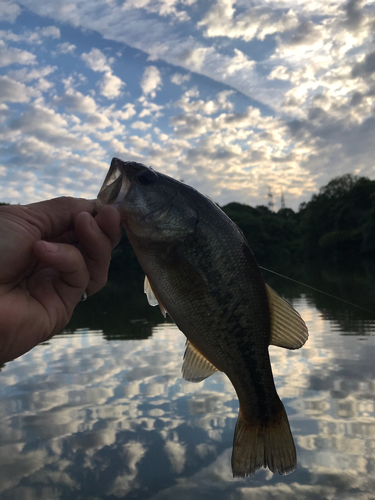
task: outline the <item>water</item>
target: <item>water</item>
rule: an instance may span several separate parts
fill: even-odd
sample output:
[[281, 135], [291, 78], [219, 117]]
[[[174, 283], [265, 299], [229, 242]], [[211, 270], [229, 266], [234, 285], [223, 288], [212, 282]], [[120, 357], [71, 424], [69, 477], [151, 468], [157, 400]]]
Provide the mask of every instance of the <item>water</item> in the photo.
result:
[[[298, 469], [285, 478], [262, 469], [250, 478], [234, 480], [231, 475], [230, 458], [234, 427], [237, 418], [238, 402], [233, 389], [225, 375], [218, 373], [198, 385], [180, 378], [184, 338], [174, 325], [163, 321], [158, 311], [133, 307], [130, 298], [124, 306], [129, 316], [123, 319], [123, 334], [115, 318], [122, 315], [114, 298], [106, 301], [100, 296], [81, 305], [67, 331], [5, 366], [0, 373], [0, 498], [6, 500], [51, 500], [180, 499], [251, 500], [286, 499], [375, 499], [375, 437], [375, 317], [317, 296], [293, 285], [283, 291], [308, 324], [310, 337], [305, 347], [295, 352], [271, 346], [270, 351], [276, 386], [286, 408], [297, 447]], [[108, 304], [100, 317], [94, 316], [100, 303]], [[139, 316], [132, 319], [129, 309]]]

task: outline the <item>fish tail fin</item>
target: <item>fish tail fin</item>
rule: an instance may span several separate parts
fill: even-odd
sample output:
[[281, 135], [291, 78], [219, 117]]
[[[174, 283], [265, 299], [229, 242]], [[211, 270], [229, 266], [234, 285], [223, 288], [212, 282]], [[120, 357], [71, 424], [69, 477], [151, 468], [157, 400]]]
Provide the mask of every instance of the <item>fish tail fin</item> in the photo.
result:
[[260, 467], [267, 467], [274, 473], [278, 472], [282, 475], [286, 475], [292, 472], [296, 466], [296, 451], [287, 416], [283, 405], [277, 417], [265, 425], [248, 424], [243, 417], [240, 410], [238, 419], [235, 430], [232, 457], [232, 465], [233, 477], [245, 477], [253, 475]]

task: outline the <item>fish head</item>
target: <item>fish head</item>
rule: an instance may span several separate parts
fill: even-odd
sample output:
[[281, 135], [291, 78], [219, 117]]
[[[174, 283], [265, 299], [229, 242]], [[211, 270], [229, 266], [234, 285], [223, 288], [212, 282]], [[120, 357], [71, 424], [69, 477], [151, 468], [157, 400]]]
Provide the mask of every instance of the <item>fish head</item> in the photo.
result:
[[183, 239], [194, 233], [197, 219], [197, 212], [192, 208], [187, 186], [173, 178], [157, 172], [143, 164], [129, 161], [125, 162], [114, 157], [97, 198], [96, 209], [98, 210], [105, 205], [112, 204], [119, 210], [122, 224], [127, 233], [138, 239], [147, 239], [155, 241], [166, 241]]

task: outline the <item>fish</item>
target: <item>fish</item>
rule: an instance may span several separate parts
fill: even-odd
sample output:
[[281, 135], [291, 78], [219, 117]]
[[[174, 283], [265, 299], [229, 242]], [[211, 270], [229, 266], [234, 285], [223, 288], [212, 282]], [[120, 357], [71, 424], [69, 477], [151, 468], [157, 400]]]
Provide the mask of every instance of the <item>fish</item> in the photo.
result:
[[297, 311], [266, 284], [249, 244], [241, 230], [212, 200], [187, 184], [152, 169], [140, 163], [113, 158], [108, 172], [97, 197], [97, 211], [106, 204], [113, 204], [119, 210], [123, 227], [145, 274], [144, 290], [151, 305], [159, 305], [164, 317], [167, 313], [187, 339], [181, 374], [186, 381], [199, 382], [218, 371], [225, 373], [232, 383], [239, 400], [239, 411], [234, 433], [231, 464], [233, 476], [242, 478], [253, 475], [261, 466], [283, 475], [291, 473], [296, 467], [296, 450], [285, 408], [276, 391], [268, 349], [270, 345], [293, 349], [302, 348], [308, 337], [308, 331], [305, 323]]

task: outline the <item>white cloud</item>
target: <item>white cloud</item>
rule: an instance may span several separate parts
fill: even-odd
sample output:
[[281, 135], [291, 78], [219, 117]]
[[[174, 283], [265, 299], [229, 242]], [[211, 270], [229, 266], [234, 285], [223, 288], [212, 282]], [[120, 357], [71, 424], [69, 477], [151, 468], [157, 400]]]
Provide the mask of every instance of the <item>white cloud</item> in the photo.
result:
[[13, 47], [7, 47], [4, 42], [0, 40], [0, 67], [2, 67], [14, 64], [31, 65], [36, 64], [36, 59], [35, 55], [27, 51], [23, 50]]
[[58, 45], [58, 49], [59, 53], [64, 54], [72, 53], [76, 49], [76, 45], [72, 44], [68, 42], [65, 42]]
[[112, 73], [111, 65], [114, 61], [113, 57], [108, 59], [99, 49], [94, 48], [88, 53], [84, 53], [81, 57], [92, 70], [98, 72], [103, 72], [104, 75], [100, 85], [101, 94], [110, 99], [116, 98], [120, 95], [121, 91], [125, 84], [122, 80]]
[[20, 6], [14, 2], [10, 0], [1, 0], [0, 3], [0, 20], [9, 22], [13, 23], [21, 12]]
[[156, 91], [160, 90], [162, 83], [160, 72], [156, 66], [147, 66], [144, 72], [141, 82], [141, 87], [143, 92], [146, 96], [149, 95], [153, 99], [156, 95]]
[[49, 27], [45, 27], [40, 30], [40, 33], [42, 36], [56, 38], [56, 39], [61, 37], [60, 29], [55, 26], [47, 26]]
[[[62, 159], [67, 158], [72, 156], [72, 151], [77, 151], [94, 152], [102, 154], [101, 148], [90, 138], [82, 131], [75, 129], [80, 121], [73, 115], [62, 115], [56, 112], [42, 103], [35, 103], [27, 107], [21, 116], [11, 121], [9, 125], [10, 130], [15, 130], [19, 134], [23, 134], [29, 137], [34, 137], [41, 143], [46, 143], [51, 147], [55, 148], [55, 154]], [[16, 144], [18, 154], [24, 154]]]
[[189, 74], [185, 74], [185, 75], [178, 73], [174, 73], [171, 77], [171, 82], [177, 85], [181, 85], [181, 84], [190, 80], [191, 79], [191, 75]]
[[80, 56], [86, 63], [91, 70], [98, 72], [111, 72], [111, 65], [113, 61], [112, 59], [107, 60], [107, 57], [103, 53], [103, 52], [98, 49], [94, 48], [88, 53], [84, 53]]
[[204, 27], [204, 36], [209, 37], [224, 36], [230, 38], [241, 38], [247, 42], [255, 38], [262, 40], [268, 35], [286, 31], [296, 26], [297, 22], [297, 18], [293, 10], [282, 9], [273, 9], [271, 5], [266, 5], [262, 4], [258, 5], [244, 6], [236, 13], [236, 2], [233, 0], [218, 0], [210, 8], [204, 18], [198, 22], [198, 27]]
[[127, 103], [119, 110], [115, 110], [111, 109], [110, 113], [112, 117], [113, 117], [119, 120], [128, 120], [133, 117], [136, 113], [135, 107], [133, 103]]
[[29, 101], [32, 93], [29, 88], [22, 83], [20, 83], [6, 76], [0, 76], [0, 85], [1, 89], [0, 96], [0, 102], [6, 103], [24, 103]]
[[24, 68], [17, 70], [12, 70], [7, 73], [7, 76], [16, 80], [23, 83], [35, 80], [40, 80], [51, 74], [57, 70], [57, 66], [50, 66], [48, 65], [43, 67], [37, 68]]
[[202, 71], [204, 66], [209, 63], [210, 56], [214, 55], [216, 50], [212, 47], [195, 47], [182, 52], [181, 56], [184, 63], [194, 71], [198, 71], [198, 72]]
[[91, 114], [97, 112], [97, 107], [95, 102], [93, 98], [89, 96], [86, 96], [81, 93], [80, 92], [70, 88], [60, 96], [54, 98], [53, 102], [57, 104], [64, 104], [68, 111], [78, 112], [87, 114]]
[[21, 40], [21, 37], [17, 34], [10, 30], [0, 30], [0, 39], [3, 40], [8, 41], [17, 42]]
[[132, 128], [142, 130], [146, 130], [151, 127], [151, 124], [143, 122], [144, 121], [137, 121], [132, 123]]
[[40, 45], [45, 42], [44, 38], [53, 38], [57, 39], [61, 37], [60, 29], [55, 26], [45, 26], [44, 28], [36, 27], [33, 31], [29, 30], [25, 30], [14, 39], [15, 40], [17, 39], [18, 42], [24, 42], [33, 45]]
[[118, 97], [121, 93], [121, 91], [125, 84], [122, 80], [112, 73], [113, 72], [107, 71], [109, 72], [105, 72], [102, 81], [100, 85], [101, 94], [109, 99], [113, 99]]
[[183, 5], [189, 5], [193, 4], [197, 0], [180, 1], [182, 0], [126, 0], [122, 5], [122, 9], [127, 11], [134, 9], [142, 9], [149, 13], [153, 13], [159, 16], [165, 17], [169, 16], [181, 22], [189, 21], [190, 17], [186, 11], [176, 8], [178, 4]]
[[253, 70], [256, 64], [254, 60], [249, 60], [245, 54], [239, 50], [235, 48], [234, 51], [235, 55], [223, 68], [223, 72], [224, 76], [227, 75], [232, 75], [235, 73], [241, 72], [245, 70]]
[[233, 109], [233, 104], [226, 99], [233, 94], [233, 91], [223, 91], [218, 94], [216, 100], [203, 101], [202, 99], [198, 100], [191, 100], [192, 97], [198, 97], [199, 93], [197, 89], [191, 89], [184, 93], [180, 100], [175, 103], [175, 106], [181, 108], [185, 113], [190, 114], [196, 114], [198, 111], [206, 115], [210, 115], [220, 111]]
[[142, 111], [138, 114], [139, 118], [142, 118], [146, 116], [151, 116], [155, 119], [159, 118], [164, 115], [161, 111], [164, 107], [153, 102], [149, 102], [143, 95], [139, 100], [143, 107]]

